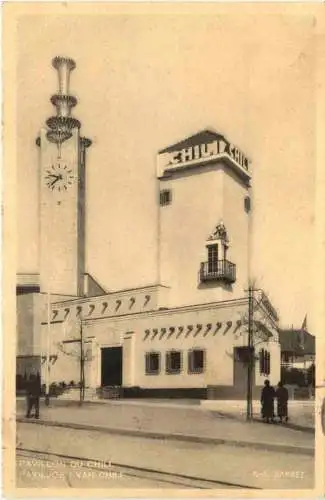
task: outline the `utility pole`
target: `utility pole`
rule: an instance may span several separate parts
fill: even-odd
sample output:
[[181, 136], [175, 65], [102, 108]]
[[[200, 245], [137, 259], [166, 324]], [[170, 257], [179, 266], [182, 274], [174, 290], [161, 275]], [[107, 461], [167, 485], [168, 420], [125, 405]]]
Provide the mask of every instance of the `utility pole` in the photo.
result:
[[253, 315], [253, 301], [254, 299], [253, 294], [254, 290], [250, 283], [249, 285], [248, 294], [248, 347], [247, 345], [248, 351], [247, 380], [247, 404], [246, 417], [249, 422], [252, 418], [253, 414], [252, 407], [252, 397], [253, 375], [254, 366], [253, 359], [254, 354], [253, 335], [253, 324], [254, 320]]
[[254, 291], [254, 287], [252, 283], [252, 239], [253, 221], [252, 216], [253, 214], [251, 204], [251, 186], [249, 183], [248, 190], [248, 198], [249, 202], [248, 217], [248, 231], [247, 266], [248, 288], [248, 335], [247, 348], [248, 352], [247, 359], [247, 402], [246, 417], [247, 421], [251, 421], [253, 413], [252, 408], [252, 398], [253, 372], [254, 368], [253, 359], [254, 344], [253, 333], [253, 325], [254, 317], [253, 319], [254, 303], [253, 305], [254, 297], [253, 295]]

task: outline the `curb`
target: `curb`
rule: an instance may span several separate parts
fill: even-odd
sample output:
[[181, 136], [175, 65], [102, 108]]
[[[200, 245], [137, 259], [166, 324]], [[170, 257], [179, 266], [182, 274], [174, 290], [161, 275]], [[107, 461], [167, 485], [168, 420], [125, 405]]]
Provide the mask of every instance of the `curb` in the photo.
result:
[[233, 440], [229, 439], [219, 438], [180, 434], [171, 434], [139, 430], [133, 429], [111, 428], [99, 426], [93, 426], [85, 424], [69, 423], [41, 420], [31, 420], [24, 418], [16, 418], [16, 422], [53, 427], [81, 430], [87, 430], [101, 432], [107, 434], [113, 434], [127, 436], [139, 437], [151, 439], [160, 439], [191, 442], [214, 445], [224, 445], [240, 447], [247, 447], [262, 450], [306, 455], [310, 456], [314, 456], [314, 448], [299, 446], [294, 446], [271, 443]]
[[[271, 425], [277, 425], [290, 429], [300, 431], [306, 433], [315, 435], [315, 427], [305, 426], [289, 422], [282, 424], [278, 423], [280, 422], [276, 422]], [[227, 418], [227, 419], [239, 422], [244, 422], [246, 421], [242, 418], [238, 417], [238, 415], [236, 415], [229, 413], [214, 410], [210, 413], [214, 413], [222, 418]], [[265, 425], [265, 422], [260, 418], [256, 416], [253, 416], [252, 421], [256, 423], [261, 423]]]
[[[315, 428], [310, 427], [292, 423], [289, 422], [284, 424], [277, 423], [272, 425], [282, 425], [283, 427], [291, 429], [296, 430], [307, 433], [315, 435]], [[263, 423], [263, 421], [261, 419], [257, 418], [253, 418], [253, 421], [261, 423]]]

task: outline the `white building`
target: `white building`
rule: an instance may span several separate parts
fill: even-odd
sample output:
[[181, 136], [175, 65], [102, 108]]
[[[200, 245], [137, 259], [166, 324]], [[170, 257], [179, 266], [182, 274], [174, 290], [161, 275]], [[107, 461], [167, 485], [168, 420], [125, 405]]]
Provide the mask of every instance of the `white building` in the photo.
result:
[[[77, 99], [69, 95], [69, 74], [76, 64], [68, 58], [55, 58], [53, 64], [59, 75], [59, 93], [51, 98], [58, 114], [46, 121], [49, 129], [42, 129], [36, 144], [40, 147], [39, 183], [40, 245], [39, 275], [18, 275], [17, 293], [18, 331], [17, 373], [23, 375], [34, 365], [41, 371], [43, 381], [46, 375], [46, 356], [50, 354], [50, 376], [52, 382], [78, 382], [80, 369], [80, 338], [81, 328], [86, 356], [85, 385], [92, 388], [115, 385], [123, 387], [125, 396], [140, 393], [156, 396], [245, 397], [247, 384], [248, 305], [249, 234], [251, 174], [250, 163], [243, 153], [223, 136], [211, 130], [205, 130], [160, 151], [157, 156], [158, 250], [158, 282], [136, 289], [106, 292], [85, 270], [85, 183], [86, 149], [92, 142], [80, 136], [80, 122], [70, 116]], [[280, 348], [278, 338], [276, 312], [263, 292], [258, 290], [254, 295], [254, 325], [253, 332], [255, 351], [254, 385], [259, 390], [266, 377], [274, 384], [280, 379]]]

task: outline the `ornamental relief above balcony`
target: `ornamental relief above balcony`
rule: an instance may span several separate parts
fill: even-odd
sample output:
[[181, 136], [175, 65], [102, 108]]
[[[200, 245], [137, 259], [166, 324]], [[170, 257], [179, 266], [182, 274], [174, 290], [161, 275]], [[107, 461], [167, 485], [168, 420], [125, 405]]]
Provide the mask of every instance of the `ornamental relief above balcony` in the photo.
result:
[[206, 244], [207, 256], [207, 260], [200, 263], [199, 279], [200, 283], [219, 282], [229, 285], [233, 284], [236, 280], [236, 265], [229, 260], [227, 255], [229, 247], [229, 240], [226, 228], [223, 222], [221, 220], [216, 226], [212, 233], [208, 236]]
[[210, 235], [208, 236], [207, 241], [211, 241], [220, 240], [224, 243], [223, 244], [228, 246], [229, 241], [227, 233], [227, 231], [223, 222], [224, 221], [220, 221]]

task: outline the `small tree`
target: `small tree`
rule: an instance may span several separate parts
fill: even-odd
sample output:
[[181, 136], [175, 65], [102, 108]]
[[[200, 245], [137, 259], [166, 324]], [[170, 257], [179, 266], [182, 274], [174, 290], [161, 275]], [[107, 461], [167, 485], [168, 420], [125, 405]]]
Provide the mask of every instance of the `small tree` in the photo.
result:
[[[271, 341], [278, 341], [278, 335], [277, 314], [270, 304], [270, 310], [266, 310], [265, 304], [269, 303], [266, 295], [262, 290], [255, 287], [255, 280], [251, 286], [253, 292], [252, 308], [253, 310], [253, 318], [252, 325], [249, 324], [249, 316], [248, 311], [240, 313], [240, 324], [245, 327], [240, 329], [240, 333], [234, 336], [237, 338], [246, 334], [248, 335], [249, 325], [252, 329], [252, 343], [254, 348], [263, 343], [269, 342], [270, 338], [266, 332], [266, 331], [271, 329], [275, 330], [274, 334], [275, 334]], [[257, 292], [258, 296], [253, 293]]]
[[[85, 350], [85, 344], [90, 341], [85, 340], [83, 333], [83, 324], [81, 318], [78, 323], [79, 337], [61, 341], [56, 344], [59, 351], [65, 355], [70, 356], [74, 358], [79, 362], [80, 370], [80, 403], [81, 405], [84, 399], [85, 379], [85, 364], [93, 359], [92, 349]], [[68, 347], [72, 344], [71, 343], [77, 344], [77, 346], [72, 349]]]

